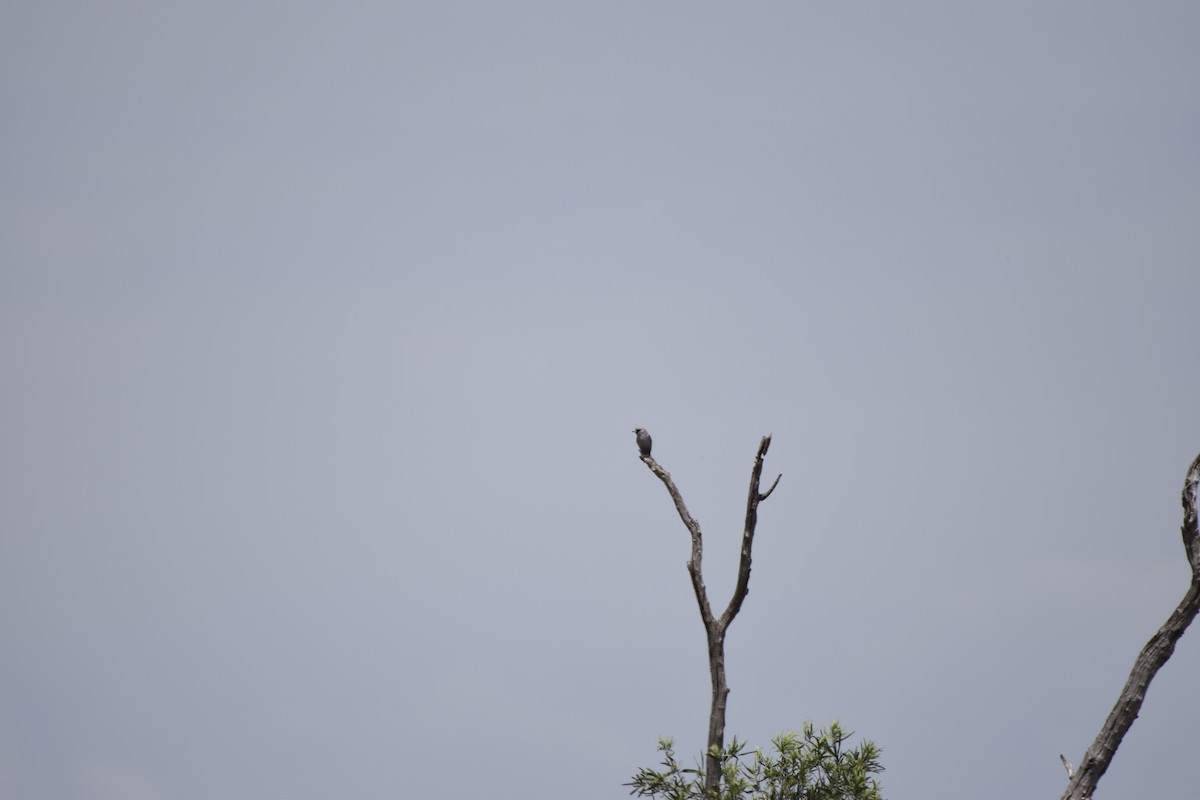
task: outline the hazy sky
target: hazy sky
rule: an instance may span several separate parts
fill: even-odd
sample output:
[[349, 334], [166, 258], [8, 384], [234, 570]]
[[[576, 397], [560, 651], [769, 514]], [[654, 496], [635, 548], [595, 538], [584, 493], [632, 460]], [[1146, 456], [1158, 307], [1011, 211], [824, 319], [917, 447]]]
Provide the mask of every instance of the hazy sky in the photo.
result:
[[[1137, 652], [1182, 597], [1190, 577], [1178, 532], [1183, 472], [1200, 447], [1200, 6], [1194, 3], [448, 2], [432, 3], [4, 3], [0, 25], [0, 797], [22, 800], [619, 799], [636, 768], [657, 763], [656, 737], [673, 735], [687, 764], [702, 750], [710, 698], [704, 638], [686, 570], [689, 540], [662, 486], [638, 459], [632, 428], [644, 425], [705, 531], [708, 591], [721, 608], [733, 587], [747, 480], [760, 436], [775, 434], [765, 474], [784, 478], [760, 511], [750, 594], [728, 637], [729, 733], [762, 744], [777, 731], [834, 720], [882, 745], [890, 800], [1057, 798], [1067, 782], [1057, 754], [1077, 762], [1112, 706]], [[1097, 797], [1195, 798], [1200, 631], [1190, 631], [1158, 678]]]

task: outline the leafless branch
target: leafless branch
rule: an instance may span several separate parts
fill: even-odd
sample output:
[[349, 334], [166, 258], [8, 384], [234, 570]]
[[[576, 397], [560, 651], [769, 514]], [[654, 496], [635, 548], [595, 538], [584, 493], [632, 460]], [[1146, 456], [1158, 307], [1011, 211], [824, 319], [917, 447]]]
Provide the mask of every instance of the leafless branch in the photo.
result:
[[1071, 778], [1061, 800], [1085, 800], [1090, 797], [1109, 766], [1119, 745], [1137, 717], [1150, 682], [1173, 653], [1176, 644], [1200, 610], [1200, 530], [1197, 525], [1197, 486], [1200, 481], [1200, 454], [1191, 464], [1186, 477], [1181, 498], [1184, 512], [1181, 532], [1192, 575], [1188, 589], [1183, 599], [1167, 621], [1146, 644], [1138, 656], [1120, 696], [1098, 735]]
[[706, 629], [711, 631], [714, 622], [701, 571], [703, 548], [701, 529], [699, 523], [689, 512], [680, 492], [675, 485], [669, 473], [664, 469], [649, 455], [644, 455], [640, 458], [665, 485], [685, 526], [690, 533], [692, 544], [691, 555], [687, 565], [702, 619]]
[[762, 437], [755, 461], [750, 482], [740, 558], [738, 579], [731, 601], [720, 619], [722, 626], [726, 628], [739, 611], [748, 591], [751, 568], [751, 554], [757, 519], [757, 507], [774, 489], [782, 475], [777, 477], [770, 490], [765, 494], [759, 494], [759, 486], [764, 459], [771, 443], [771, 434]]

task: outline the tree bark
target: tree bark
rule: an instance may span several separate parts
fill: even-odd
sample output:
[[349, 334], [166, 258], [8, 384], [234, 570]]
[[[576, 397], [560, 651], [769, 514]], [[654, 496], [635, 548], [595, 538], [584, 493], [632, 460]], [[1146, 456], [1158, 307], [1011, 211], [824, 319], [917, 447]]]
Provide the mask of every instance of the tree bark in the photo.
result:
[[712, 691], [712, 697], [706, 753], [705, 781], [708, 788], [717, 787], [721, 777], [719, 762], [713, 754], [714, 747], [719, 751], [723, 749], [727, 699], [729, 690], [725, 674], [724, 647], [726, 630], [739, 611], [748, 592], [752, 546], [757, 520], [757, 506], [774, 491], [782, 475], [778, 476], [766, 492], [760, 493], [759, 488], [763, 462], [771, 441], [770, 434], [762, 438], [751, 475], [737, 583], [729, 604], [719, 618], [715, 618], [709, 603], [701, 569], [703, 542], [699, 523], [689, 512], [679, 491], [668, 473], [649, 455], [641, 455], [641, 459], [665, 485], [692, 540], [691, 557], [687, 563], [700, 613], [706, 631]]
[[[1192, 573], [1190, 584], [1181, 602], [1166, 622], [1146, 644], [1137, 658], [1125, 686], [1099, 734], [1076, 769], [1072, 771], [1068, 766], [1069, 784], [1061, 800], [1088, 800], [1110, 764], [1119, 745], [1137, 717], [1150, 682], [1173, 653], [1176, 644], [1200, 610], [1200, 533], [1197, 522], [1197, 485], [1200, 480], [1200, 454], [1192, 463], [1186, 476], [1181, 498], [1184, 512], [1181, 530], [1185, 550]], [[1069, 765], [1064, 757], [1064, 765]]]

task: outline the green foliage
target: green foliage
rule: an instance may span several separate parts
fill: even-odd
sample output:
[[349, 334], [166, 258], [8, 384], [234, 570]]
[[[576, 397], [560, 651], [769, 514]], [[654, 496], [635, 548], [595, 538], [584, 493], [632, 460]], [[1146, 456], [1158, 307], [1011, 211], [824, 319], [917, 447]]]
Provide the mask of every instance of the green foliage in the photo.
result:
[[772, 739], [774, 754], [765, 754], [761, 748], [750, 749], [735, 737], [723, 752], [713, 747], [723, 778], [716, 788], [705, 788], [704, 768], [681, 768], [675, 758], [672, 738], [660, 739], [658, 749], [663, 753], [662, 772], [642, 767], [631, 783], [631, 795], [669, 800], [882, 800], [879, 782], [873, 777], [884, 770], [879, 760], [880, 748], [870, 741], [863, 741], [858, 747], [848, 748], [845, 743], [854, 733], [845, 731], [835, 720], [827, 731], [817, 731], [811, 723], [805, 723], [802, 732], [781, 733]]

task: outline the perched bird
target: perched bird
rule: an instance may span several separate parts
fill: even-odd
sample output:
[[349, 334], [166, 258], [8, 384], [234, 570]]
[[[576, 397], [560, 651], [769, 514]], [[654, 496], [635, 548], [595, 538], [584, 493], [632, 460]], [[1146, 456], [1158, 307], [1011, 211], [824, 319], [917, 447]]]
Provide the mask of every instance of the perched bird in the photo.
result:
[[650, 456], [652, 444], [652, 440], [647, 431], [643, 428], [638, 428], [633, 431], [636, 435], [637, 443], [642, 456]]

